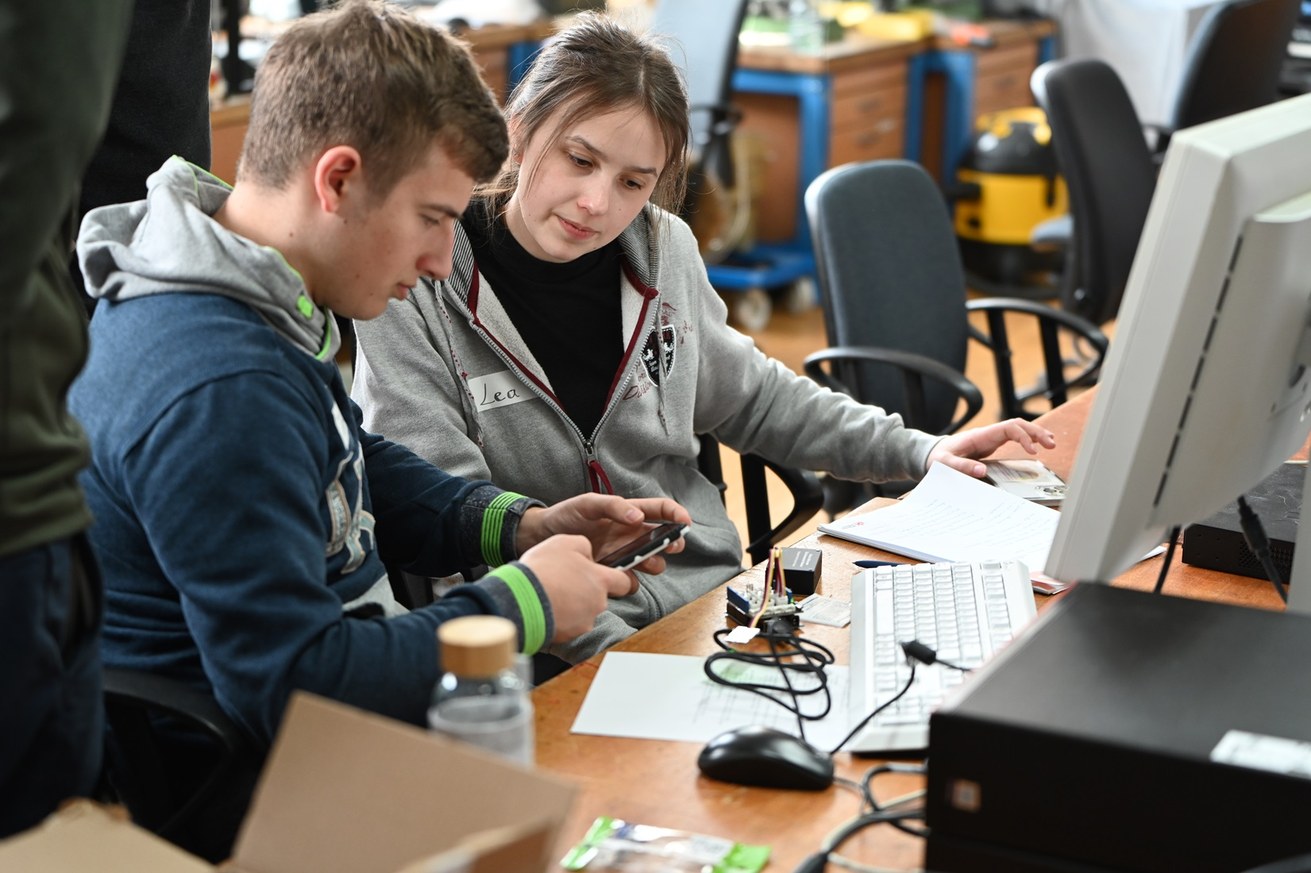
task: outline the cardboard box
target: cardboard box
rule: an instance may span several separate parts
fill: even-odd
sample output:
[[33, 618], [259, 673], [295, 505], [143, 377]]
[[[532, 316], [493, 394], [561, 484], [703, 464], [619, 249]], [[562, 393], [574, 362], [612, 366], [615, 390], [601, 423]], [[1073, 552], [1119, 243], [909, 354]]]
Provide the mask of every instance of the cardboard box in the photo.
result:
[[[294, 695], [236, 843], [233, 858], [221, 867], [228, 873], [535, 873], [552, 866], [556, 836], [573, 802], [576, 787], [393, 720], [300, 692]], [[77, 801], [62, 808], [35, 829], [0, 842], [0, 869], [40, 873], [93, 870], [103, 873], [211, 873], [215, 868], [128, 822], [114, 811], [89, 801]]]

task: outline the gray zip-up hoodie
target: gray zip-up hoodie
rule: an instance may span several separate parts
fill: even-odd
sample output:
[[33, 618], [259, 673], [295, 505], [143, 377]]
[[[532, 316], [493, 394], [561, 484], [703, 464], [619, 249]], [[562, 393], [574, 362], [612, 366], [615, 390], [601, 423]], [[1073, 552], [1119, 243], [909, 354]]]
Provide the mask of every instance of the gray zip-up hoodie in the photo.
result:
[[686, 506], [694, 520], [684, 552], [671, 557], [665, 574], [641, 578], [638, 593], [613, 602], [593, 631], [556, 651], [571, 662], [584, 659], [702, 594], [739, 572], [743, 547], [716, 488], [697, 471], [698, 434], [710, 433], [727, 446], [800, 468], [822, 470], [857, 481], [920, 478], [937, 437], [904, 427], [899, 417], [825, 389], [760, 353], [750, 339], [727, 325], [727, 309], [709, 283], [692, 232], [681, 219], [649, 206], [620, 237], [626, 261], [621, 290], [625, 353], [601, 418], [593, 434], [582, 434], [559, 406], [549, 381], [474, 264], [467, 237], [458, 232], [452, 276], [437, 286], [424, 282], [404, 301], [394, 301], [380, 319], [355, 325], [359, 342], [353, 395], [364, 411], [365, 425], [464, 476], [485, 477], [551, 502], [593, 489], [631, 497], [667, 496]]

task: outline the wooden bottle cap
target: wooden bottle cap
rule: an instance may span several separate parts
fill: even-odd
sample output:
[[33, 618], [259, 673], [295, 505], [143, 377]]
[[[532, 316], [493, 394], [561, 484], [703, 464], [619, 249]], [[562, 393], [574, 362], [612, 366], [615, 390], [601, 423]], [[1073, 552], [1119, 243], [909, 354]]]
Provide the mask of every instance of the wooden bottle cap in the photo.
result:
[[489, 678], [504, 670], [512, 668], [516, 654], [517, 631], [513, 622], [503, 617], [485, 616], [464, 616], [444, 622], [437, 630], [442, 669], [462, 677], [475, 678]]

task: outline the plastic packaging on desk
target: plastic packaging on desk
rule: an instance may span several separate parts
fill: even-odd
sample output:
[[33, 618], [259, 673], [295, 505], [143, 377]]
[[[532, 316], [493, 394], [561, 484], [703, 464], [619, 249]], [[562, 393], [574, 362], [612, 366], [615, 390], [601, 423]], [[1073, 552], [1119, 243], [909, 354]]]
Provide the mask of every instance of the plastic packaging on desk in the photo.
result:
[[591, 873], [759, 873], [768, 861], [770, 850], [767, 846], [741, 844], [722, 838], [634, 823], [603, 816], [597, 818], [582, 841], [571, 850], [561, 862], [563, 869], [574, 871], [585, 870]]

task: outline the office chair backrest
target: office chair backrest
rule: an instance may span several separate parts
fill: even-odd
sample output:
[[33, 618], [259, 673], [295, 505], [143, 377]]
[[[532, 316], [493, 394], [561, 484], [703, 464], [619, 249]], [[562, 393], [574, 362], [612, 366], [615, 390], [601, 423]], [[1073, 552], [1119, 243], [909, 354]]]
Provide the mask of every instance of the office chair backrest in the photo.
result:
[[1210, 8], [1190, 41], [1182, 78], [1169, 123], [1173, 131], [1265, 105], [1278, 99], [1281, 72], [1291, 34], [1301, 5], [1299, 0], [1227, 0]]
[[696, 158], [727, 185], [732, 183], [732, 165], [727, 145], [731, 111], [732, 78], [738, 56], [738, 37], [745, 14], [747, 0], [659, 0], [653, 12], [650, 27], [651, 32], [661, 36], [673, 60], [684, 72], [691, 110], [691, 139]]
[[1136, 110], [1118, 74], [1105, 62], [1093, 59], [1066, 59], [1043, 63], [1032, 76], [1032, 89], [1039, 104], [1047, 113], [1060, 169], [1067, 182], [1073, 225], [1075, 275], [1062, 292], [1064, 308], [1100, 325], [1116, 316], [1154, 190], [1157, 170]]
[[[965, 276], [945, 200], [933, 181], [918, 165], [906, 161], [890, 160], [843, 165], [824, 172], [806, 189], [805, 204], [815, 254], [829, 346], [870, 346], [919, 353], [962, 373], [964, 369], [968, 335]], [[908, 405], [901, 375], [887, 369], [858, 366], [843, 379], [859, 399], [905, 415]], [[959, 395], [942, 384], [926, 384], [925, 417], [916, 427], [938, 433], [952, 420]]]

